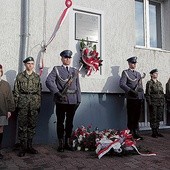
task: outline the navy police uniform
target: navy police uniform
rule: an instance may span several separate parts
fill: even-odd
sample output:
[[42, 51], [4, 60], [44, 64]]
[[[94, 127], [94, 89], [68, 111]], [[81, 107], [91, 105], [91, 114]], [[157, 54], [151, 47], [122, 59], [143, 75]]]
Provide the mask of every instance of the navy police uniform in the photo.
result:
[[[65, 146], [65, 149], [70, 149], [70, 138], [72, 133], [73, 125], [73, 121], [76, 109], [77, 109], [81, 101], [81, 94], [80, 85], [79, 81], [78, 70], [72, 67], [68, 67], [68, 68], [64, 65], [60, 66], [54, 66], [53, 70], [51, 72], [48, 76], [46, 81], [46, 85], [49, 90], [54, 94], [54, 100], [56, 104], [57, 125], [57, 133], [59, 141], [59, 146], [58, 151], [64, 151]], [[69, 50], [65, 50], [60, 53], [60, 57], [71, 58], [72, 52]], [[71, 83], [68, 87], [63, 94], [63, 90], [71, 77], [72, 81]], [[64, 147], [63, 145], [63, 140], [65, 134], [65, 145]], [[64, 126], [64, 122], [66, 116], [65, 128]]]
[[[142, 83], [140, 83], [141, 78], [141, 74], [138, 72], [129, 68], [129, 69], [123, 71], [120, 80], [120, 86], [125, 92], [126, 97], [127, 101], [127, 115], [128, 117], [127, 126], [130, 130], [134, 137], [134, 138], [138, 138], [142, 139], [143, 138], [139, 136], [138, 131], [138, 124], [140, 116], [142, 106], [143, 98], [144, 100], [144, 95]], [[129, 62], [130, 63], [137, 63], [137, 57], [132, 57], [126, 60]]]

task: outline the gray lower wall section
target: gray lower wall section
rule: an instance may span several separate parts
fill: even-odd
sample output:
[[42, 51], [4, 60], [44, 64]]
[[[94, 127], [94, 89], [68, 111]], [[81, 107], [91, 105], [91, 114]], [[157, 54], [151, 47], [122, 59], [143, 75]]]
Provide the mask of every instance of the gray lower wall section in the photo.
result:
[[[126, 110], [124, 106], [124, 96], [117, 94], [105, 94], [99, 93], [101, 94], [95, 93], [82, 93], [82, 101], [79, 107], [76, 112], [74, 120], [74, 129], [78, 127], [92, 125], [92, 129], [95, 129], [97, 127], [101, 130], [105, 129], [112, 128], [120, 130], [126, 128]], [[42, 101], [41, 110], [39, 114], [37, 125], [35, 138], [34, 139], [34, 143], [43, 144], [49, 144], [57, 142], [56, 125], [56, 121], [57, 121], [55, 112], [56, 108], [53, 102], [52, 94], [48, 93], [42, 93]], [[5, 127], [4, 134], [3, 147], [15, 145], [15, 143], [17, 127], [17, 115], [13, 114], [13, 115], [9, 122], [9, 125]]]

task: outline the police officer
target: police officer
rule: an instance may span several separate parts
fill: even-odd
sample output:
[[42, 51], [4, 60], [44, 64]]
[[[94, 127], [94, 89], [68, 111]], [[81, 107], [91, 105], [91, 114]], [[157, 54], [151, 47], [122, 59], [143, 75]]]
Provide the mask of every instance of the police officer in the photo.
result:
[[167, 110], [166, 108], [167, 112], [167, 125], [170, 125], [170, 77], [168, 81], [166, 84], [166, 98]]
[[31, 57], [27, 57], [23, 62], [25, 66], [25, 71], [22, 72], [17, 75], [14, 85], [14, 97], [16, 105], [18, 112], [18, 138], [20, 142], [21, 146], [18, 156], [22, 157], [25, 155], [26, 151], [27, 153], [36, 154], [39, 152], [32, 147], [32, 143], [33, 137], [35, 133], [36, 123], [37, 121], [38, 111], [40, 107], [41, 97], [41, 87], [40, 78], [38, 74], [37, 74], [33, 71], [34, 67], [34, 59]]
[[[61, 66], [54, 66], [53, 70], [51, 72], [48, 76], [46, 81], [46, 85], [49, 90], [54, 94], [54, 100], [56, 104], [57, 127], [57, 133], [59, 141], [59, 146], [57, 150], [60, 152], [62, 152], [65, 150], [63, 149], [72, 150], [70, 143], [70, 138], [72, 133], [73, 125], [73, 121], [76, 109], [77, 109], [81, 101], [81, 94], [79, 80], [78, 70], [70, 66], [72, 55], [72, 51], [68, 50], [65, 50], [60, 53], [62, 64]], [[66, 116], [65, 127], [64, 126], [64, 122]], [[65, 141], [64, 139], [64, 134], [65, 135]]]
[[152, 129], [152, 137], [154, 138], [159, 137], [163, 137], [163, 135], [158, 132], [159, 127], [159, 123], [161, 120], [163, 115], [164, 107], [164, 94], [162, 84], [157, 80], [158, 76], [158, 70], [156, 69], [154, 69], [150, 71], [151, 80], [148, 81], [146, 85], [146, 100], [149, 108], [150, 118], [150, 125]]
[[142, 83], [141, 75], [139, 72], [135, 71], [137, 61], [137, 57], [132, 57], [127, 59], [129, 67], [128, 69], [123, 71], [120, 80], [120, 86], [125, 92], [127, 100], [127, 118], [128, 118], [127, 122], [127, 126], [135, 139], [142, 140], [143, 138], [139, 135], [138, 130], [138, 124], [140, 116], [142, 106], [143, 98], [144, 100], [144, 95]]

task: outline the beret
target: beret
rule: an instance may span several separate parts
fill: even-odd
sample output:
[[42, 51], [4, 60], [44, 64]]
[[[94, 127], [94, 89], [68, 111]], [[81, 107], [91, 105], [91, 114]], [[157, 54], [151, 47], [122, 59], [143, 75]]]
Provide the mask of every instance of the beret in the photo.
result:
[[150, 71], [150, 74], [152, 74], [159, 71], [157, 70], [159, 69], [154, 69]]
[[27, 57], [24, 61], [23, 59], [23, 63], [26, 63], [30, 61], [34, 61], [33, 57]]

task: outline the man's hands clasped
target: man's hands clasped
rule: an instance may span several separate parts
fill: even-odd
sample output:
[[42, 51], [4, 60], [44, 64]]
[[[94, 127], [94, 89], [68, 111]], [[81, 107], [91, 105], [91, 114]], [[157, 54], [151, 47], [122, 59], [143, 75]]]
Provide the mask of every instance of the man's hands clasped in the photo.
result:
[[136, 92], [136, 91], [131, 89], [130, 91], [129, 89], [128, 95], [132, 97], [136, 97], [135, 98], [138, 96], [138, 92]]

